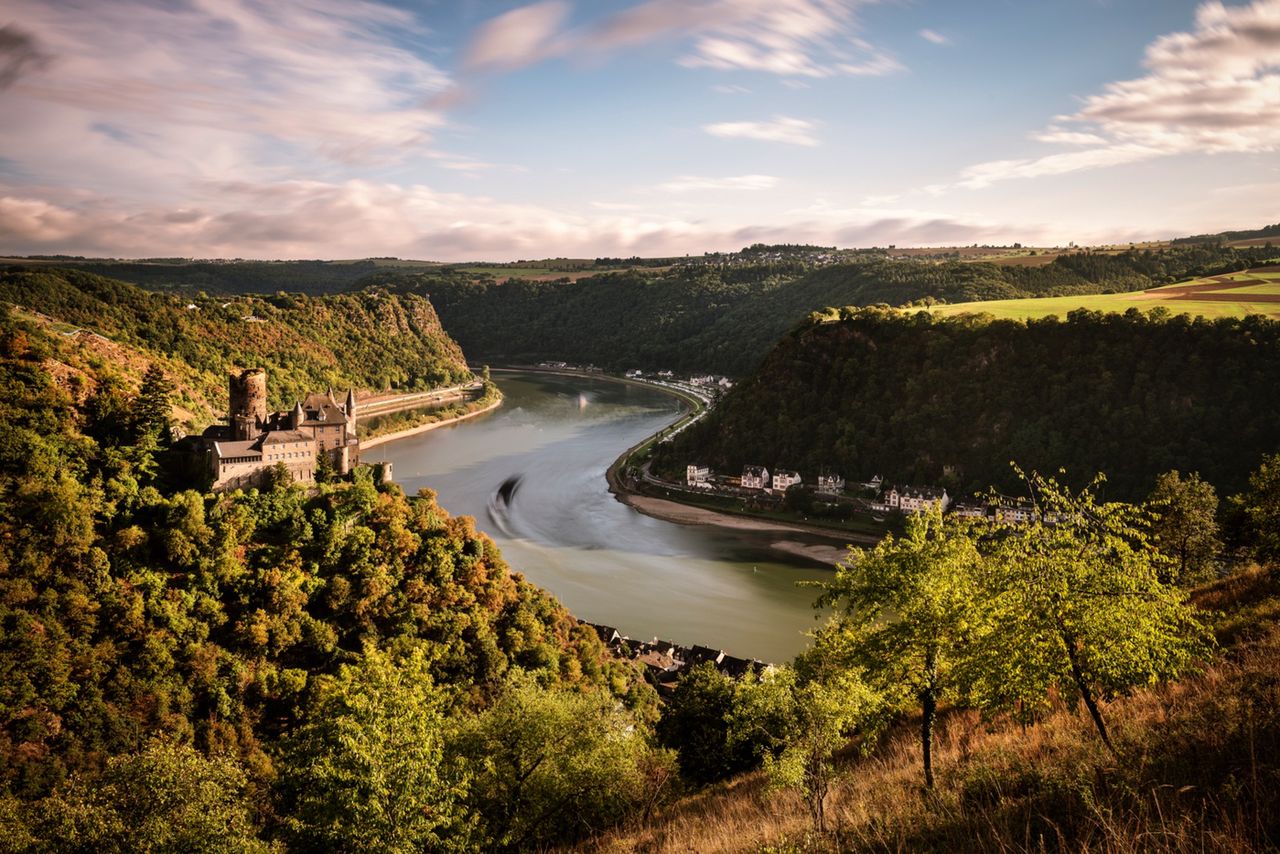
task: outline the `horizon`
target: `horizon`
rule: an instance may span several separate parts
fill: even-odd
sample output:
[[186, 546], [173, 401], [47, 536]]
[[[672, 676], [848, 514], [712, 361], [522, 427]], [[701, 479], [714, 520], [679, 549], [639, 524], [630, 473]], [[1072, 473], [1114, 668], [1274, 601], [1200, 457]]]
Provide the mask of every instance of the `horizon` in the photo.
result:
[[1114, 246], [1255, 227], [1280, 220], [1273, 199], [1280, 179], [1280, 0], [1235, 3], [1153, 0], [952, 5], [935, 0], [631, 0], [480, 3], [198, 0], [178, 6], [140, 0], [94, 3], [11, 0], [0, 23], [0, 101], [10, 119], [0, 130], [0, 254], [138, 259], [351, 260], [391, 257], [451, 264], [561, 258], [698, 256], [766, 242], [845, 247]]

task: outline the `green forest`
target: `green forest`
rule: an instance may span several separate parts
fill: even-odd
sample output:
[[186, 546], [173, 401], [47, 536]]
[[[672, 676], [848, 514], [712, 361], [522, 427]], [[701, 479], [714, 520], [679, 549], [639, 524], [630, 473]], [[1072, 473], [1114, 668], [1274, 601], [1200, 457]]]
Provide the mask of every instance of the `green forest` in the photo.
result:
[[866, 253], [850, 261], [819, 267], [801, 260], [682, 266], [663, 272], [633, 271], [600, 275], [571, 282], [477, 279], [447, 272], [379, 272], [362, 281], [361, 286], [428, 295], [449, 332], [473, 359], [501, 363], [532, 363], [549, 358], [621, 371], [634, 368], [745, 375], [755, 368], [777, 339], [812, 312], [830, 306], [950, 302], [1138, 290], [1201, 275], [1246, 269], [1274, 255], [1274, 250], [1189, 246], [1163, 250], [1136, 250], [1112, 254], [1083, 252], [1061, 256], [1041, 266], [1007, 266], [990, 263], [934, 262], [890, 259], [879, 253]]
[[811, 483], [823, 469], [864, 481], [879, 473], [890, 483], [943, 485], [960, 498], [994, 487], [1011, 491], [1019, 485], [1009, 461], [1045, 473], [1065, 468], [1075, 483], [1105, 471], [1107, 497], [1134, 501], [1149, 492], [1157, 474], [1174, 468], [1196, 471], [1223, 490], [1238, 491], [1261, 456], [1275, 450], [1280, 423], [1280, 324], [1258, 317], [1209, 321], [1159, 312], [1114, 314], [1074, 312], [1065, 320], [997, 321], [971, 315], [938, 320], [923, 312], [848, 308], [815, 314], [774, 348], [757, 372], [733, 389], [707, 418], [658, 450], [657, 468], [680, 473], [693, 461], [732, 474], [748, 464], [798, 469]]
[[445, 332], [428, 299], [416, 295], [367, 292], [321, 296], [290, 294], [234, 298], [181, 296], [148, 291], [131, 284], [76, 270], [10, 267], [0, 273], [0, 308], [5, 302], [35, 352], [52, 366], [60, 383], [81, 402], [103, 382], [136, 391], [144, 370], [154, 362], [177, 384], [176, 406], [179, 423], [190, 432], [222, 417], [226, 406], [226, 374], [233, 367], [269, 366], [270, 405], [283, 410], [308, 392], [337, 388], [422, 390], [471, 380], [461, 349]]
[[[663, 755], [642, 738], [619, 738], [656, 715], [654, 691], [551, 598], [522, 580], [468, 518], [451, 518], [428, 493], [408, 498], [394, 485], [375, 487], [372, 471], [360, 468], [352, 482], [305, 489], [283, 485], [220, 496], [161, 488], [163, 421], [103, 431], [94, 398], [80, 408], [54, 380], [21, 328], [7, 321], [0, 339], [0, 851], [262, 851], [283, 849], [344, 851], [517, 850], [575, 838], [636, 808], [650, 795], [649, 773], [664, 766]], [[148, 398], [135, 411], [155, 410]]]

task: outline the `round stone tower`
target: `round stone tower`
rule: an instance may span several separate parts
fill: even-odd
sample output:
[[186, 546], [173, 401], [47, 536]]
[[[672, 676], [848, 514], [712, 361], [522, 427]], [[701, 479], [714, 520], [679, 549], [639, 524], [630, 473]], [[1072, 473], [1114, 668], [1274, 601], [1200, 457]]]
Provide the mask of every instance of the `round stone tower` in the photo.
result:
[[229, 418], [234, 438], [238, 440], [247, 440], [256, 436], [260, 425], [266, 422], [267, 414], [267, 376], [265, 370], [258, 368], [253, 368], [229, 375], [229, 395], [230, 401]]

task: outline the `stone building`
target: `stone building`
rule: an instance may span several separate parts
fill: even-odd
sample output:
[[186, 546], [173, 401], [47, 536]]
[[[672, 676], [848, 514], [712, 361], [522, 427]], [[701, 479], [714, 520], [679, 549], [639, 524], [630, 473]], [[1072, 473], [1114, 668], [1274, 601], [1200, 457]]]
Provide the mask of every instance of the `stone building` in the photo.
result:
[[295, 482], [314, 482], [321, 455], [326, 455], [333, 471], [344, 476], [359, 462], [359, 442], [356, 436], [357, 406], [353, 390], [348, 390], [344, 403], [339, 403], [331, 389], [325, 394], [309, 394], [289, 411], [269, 413], [267, 407], [267, 374], [259, 367], [229, 375], [230, 408], [226, 424], [210, 427], [204, 434], [215, 492], [264, 486], [273, 467], [283, 463]]

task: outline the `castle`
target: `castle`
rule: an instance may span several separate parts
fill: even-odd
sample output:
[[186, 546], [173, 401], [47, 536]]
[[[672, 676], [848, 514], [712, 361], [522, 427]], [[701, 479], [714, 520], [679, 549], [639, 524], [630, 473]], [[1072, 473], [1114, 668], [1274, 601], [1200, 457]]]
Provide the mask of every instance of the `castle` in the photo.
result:
[[326, 455], [335, 473], [344, 476], [358, 463], [359, 442], [356, 436], [357, 406], [353, 389], [348, 391], [344, 403], [337, 402], [331, 389], [325, 394], [309, 394], [288, 412], [267, 413], [267, 374], [262, 368], [251, 368], [229, 376], [230, 405], [227, 424], [210, 427], [204, 434], [215, 491], [265, 486], [271, 469], [283, 462], [295, 482], [314, 482], [321, 455]]

